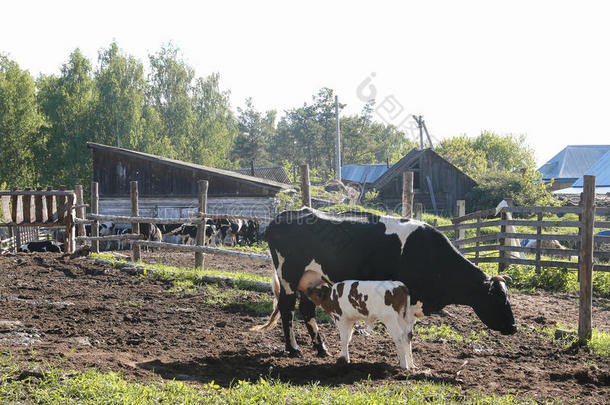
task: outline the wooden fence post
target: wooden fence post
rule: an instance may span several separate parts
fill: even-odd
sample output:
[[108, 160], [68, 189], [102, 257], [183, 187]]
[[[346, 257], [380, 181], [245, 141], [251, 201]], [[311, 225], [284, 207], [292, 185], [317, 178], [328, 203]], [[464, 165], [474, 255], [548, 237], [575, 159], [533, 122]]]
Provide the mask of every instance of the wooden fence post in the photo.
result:
[[[131, 211], [131, 216], [135, 217], [139, 216], [138, 185], [138, 181], [131, 181], [130, 184]], [[132, 261], [140, 261], [141, 257], [140, 246], [136, 244], [132, 244]], [[139, 223], [135, 222], [132, 225], [132, 234], [140, 234], [140, 228]]]
[[[54, 218], [57, 214], [57, 212], [55, 196], [51, 195], [47, 195], [46, 198], [47, 220], [49, 222], [54, 222]], [[51, 186], [47, 186], [47, 191], [52, 191], [53, 189]]]
[[579, 341], [581, 345], [586, 345], [591, 338], [592, 330], [592, 281], [593, 259], [593, 240], [595, 213], [595, 176], [585, 175], [583, 192], [584, 198], [582, 216], [582, 227], [579, 274], [580, 278], [579, 313], [579, 324], [578, 331]]
[[[58, 199], [58, 203], [57, 218], [58, 222], [62, 223], [64, 222], [64, 218], [66, 214], [66, 196], [64, 195], [59, 195], [57, 201]], [[66, 191], [66, 186], [62, 184], [59, 188], [60, 191]]]
[[[23, 195], [22, 199], [23, 203], [23, 222], [25, 223], [29, 223], [34, 222], [31, 210], [31, 204], [32, 196], [30, 195]], [[30, 187], [25, 187], [24, 190], [26, 191], [30, 191], [33, 189]]]
[[[541, 249], [542, 241], [541, 239], [537, 239], [536, 244], [536, 260], [535, 273], [539, 273], [541, 268], [540, 264], [541, 254]], [[542, 233], [542, 229], [541, 225], [537, 225], [537, 237], [539, 238]], [[537, 219], [539, 222], [543, 220], [543, 212], [542, 214], [541, 212], [537, 214]]]
[[[85, 212], [83, 190], [83, 186], [79, 184], [75, 185], [76, 201], [77, 208], [76, 209], [76, 217], [81, 219], [85, 219]], [[86, 236], [85, 224], [80, 223], [76, 226], [78, 227], [78, 234], [81, 236]]]
[[413, 213], [413, 171], [403, 171], [402, 198], [402, 217], [411, 218]]
[[[507, 255], [507, 252], [503, 250], [499, 251], [498, 274], [502, 274], [508, 266], [504, 261]], [[508, 215], [506, 211], [502, 210], [501, 213], [501, 221], [508, 221]], [[504, 237], [499, 238], [499, 245], [504, 247], [506, 242]], [[506, 225], [501, 225], [500, 233], [506, 233]], [[508, 207], [512, 205], [512, 199], [506, 198], [504, 200], [508, 203]]]
[[[91, 182], [91, 205], [90, 209], [92, 214], [98, 214], [99, 208], [99, 190], [97, 182]], [[91, 226], [91, 233], [93, 237], [99, 237], [99, 221], [95, 220]], [[92, 241], [92, 251], [99, 254], [99, 241]]]
[[[35, 222], [40, 223], [44, 222], [45, 220], [44, 216], [46, 213], [43, 206], [43, 199], [44, 199], [42, 195], [38, 195], [34, 197], [35, 209]], [[37, 187], [36, 191], [41, 191], [44, 189], [41, 187]]]
[[[11, 212], [12, 222], [18, 223], [19, 219], [19, 207], [20, 197], [17, 195], [13, 195], [11, 198]], [[20, 229], [16, 226], [12, 226], [12, 233], [14, 237], [14, 244], [15, 242], [14, 253], [21, 246]], [[17, 191], [19, 187], [13, 187], [11, 191]]]
[[[209, 184], [207, 180], [198, 180], [198, 213], [205, 214], [207, 210], [207, 196], [208, 188]], [[204, 216], [200, 217], [201, 221], [197, 224], [196, 243], [197, 246], [205, 246], [205, 234], [206, 220]], [[198, 250], [195, 254], [195, 268], [204, 268], [204, 256], [203, 252], [198, 252]]]
[[309, 166], [308, 163], [300, 166], [301, 172], [301, 184], [302, 202], [304, 206], [308, 207], [312, 207], [310, 189]]
[[415, 210], [414, 215], [415, 219], [422, 221], [423, 209], [423, 204], [421, 203], [415, 203]]
[[[457, 216], [460, 217], [465, 215], [466, 211], [465, 200], [457, 200], [456, 202], [456, 206]], [[460, 240], [465, 239], [465, 234], [466, 230], [464, 229], [459, 229], [458, 232], [457, 239]]]
[[64, 221], [66, 225], [65, 251], [68, 253], [73, 253], [76, 247], [75, 230], [74, 212], [75, 200], [75, 194], [71, 194], [67, 197], [66, 210], [66, 216], [64, 217]]

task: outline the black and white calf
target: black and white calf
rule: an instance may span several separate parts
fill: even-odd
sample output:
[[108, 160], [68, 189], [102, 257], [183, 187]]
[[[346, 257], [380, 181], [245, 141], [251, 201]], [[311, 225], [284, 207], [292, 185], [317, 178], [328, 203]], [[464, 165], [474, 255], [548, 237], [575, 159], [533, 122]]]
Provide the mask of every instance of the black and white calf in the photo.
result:
[[374, 322], [379, 320], [385, 325], [396, 346], [400, 366], [407, 369], [415, 367], [412, 354], [411, 345], [413, 327], [416, 321], [416, 317], [422, 317], [421, 302], [416, 305], [411, 305], [408, 289], [401, 281], [366, 281], [348, 280], [334, 284], [331, 288], [323, 282], [313, 287], [308, 288], [306, 292], [307, 297], [315, 304], [322, 307], [335, 321], [339, 329], [341, 342], [341, 354], [340, 361], [350, 362], [348, 346], [351, 340], [354, 324], [359, 321], [364, 321], [370, 328], [374, 327]]
[[296, 300], [300, 296], [299, 308], [318, 355], [325, 356], [327, 351], [315, 321], [315, 305], [305, 295], [300, 283], [306, 271], [331, 284], [346, 280], [398, 280], [408, 286], [412, 302], [421, 301], [423, 313], [427, 315], [439, 311], [448, 304], [470, 305], [479, 318], [490, 328], [505, 334], [511, 334], [517, 331], [506, 285], [508, 278], [501, 276], [491, 277], [463, 256], [442, 233], [425, 223], [414, 220], [380, 216], [359, 212], [350, 212], [337, 214], [325, 213], [308, 208], [295, 211], [286, 211], [278, 215], [268, 226], [265, 237], [268, 242], [275, 270], [272, 274], [272, 288], [275, 294], [274, 311], [266, 324], [251, 329], [262, 331], [270, 329], [281, 317], [286, 349], [292, 356], [301, 354], [294, 336], [292, 322]]
[[48, 241], [35, 241], [24, 244], [18, 248], [18, 252], [23, 252], [27, 253], [36, 252], [54, 252], [58, 253], [62, 251], [63, 244], [55, 241], [46, 240]]

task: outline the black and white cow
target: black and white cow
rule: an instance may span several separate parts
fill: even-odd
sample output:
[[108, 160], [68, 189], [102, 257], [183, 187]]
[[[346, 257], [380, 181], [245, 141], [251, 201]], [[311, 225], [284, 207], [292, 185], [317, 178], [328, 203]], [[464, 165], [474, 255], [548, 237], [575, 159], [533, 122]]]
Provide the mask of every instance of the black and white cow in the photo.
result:
[[[337, 214], [324, 213], [308, 208], [295, 211], [286, 211], [278, 215], [268, 226], [266, 235], [275, 268], [272, 279], [272, 287], [275, 294], [274, 311], [266, 324], [255, 327], [251, 330], [266, 330], [273, 327], [281, 316], [287, 352], [292, 355], [300, 355], [292, 326], [293, 316], [299, 284], [306, 271], [317, 273], [322, 280], [332, 283], [353, 279], [364, 280], [395, 280], [403, 282], [409, 289], [412, 303], [422, 302], [424, 315], [436, 312], [450, 304], [469, 305], [487, 326], [504, 334], [512, 334], [517, 330], [505, 283], [507, 279], [502, 276], [492, 278], [458, 252], [447, 238], [436, 229], [420, 221], [378, 216], [366, 213], [352, 212]], [[315, 306], [304, 294], [300, 294], [299, 308], [318, 355], [325, 356], [327, 351], [315, 321]]]
[[53, 252], [60, 253], [63, 248], [63, 244], [55, 241], [48, 240], [44, 241], [34, 241], [24, 244], [18, 248], [18, 252], [32, 253], [33, 252]]

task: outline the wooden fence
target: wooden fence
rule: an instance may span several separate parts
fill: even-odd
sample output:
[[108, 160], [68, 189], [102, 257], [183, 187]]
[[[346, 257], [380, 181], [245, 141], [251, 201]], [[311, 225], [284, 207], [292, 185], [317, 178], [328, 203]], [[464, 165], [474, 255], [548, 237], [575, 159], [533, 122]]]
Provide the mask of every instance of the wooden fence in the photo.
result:
[[[579, 307], [579, 340], [584, 343], [591, 338], [592, 271], [610, 271], [610, 265], [598, 262], [610, 260], [610, 252], [594, 249], [603, 244], [610, 244], [610, 236], [595, 235], [595, 228], [610, 228], [610, 208], [597, 208], [594, 203], [595, 199], [595, 176], [585, 176], [584, 190], [581, 199], [581, 205], [577, 207], [521, 207], [507, 206], [502, 208], [500, 219], [495, 218], [497, 210], [483, 210], [452, 218], [453, 225], [436, 227], [442, 231], [454, 231], [452, 242], [464, 254], [475, 255], [470, 258], [475, 264], [487, 262], [498, 263], [498, 271], [503, 272], [509, 264], [534, 265], [537, 272], [543, 267], [555, 267], [578, 270], [580, 284]], [[578, 220], [545, 220], [545, 214], [578, 214]], [[578, 228], [578, 233], [546, 233], [548, 228]], [[570, 244], [570, 248], [564, 249], [557, 245], [553, 247], [543, 247], [543, 241], [558, 241]], [[514, 242], [522, 239], [536, 240], [536, 247], [526, 247]], [[520, 216], [535, 215], [536, 219], [512, 219], [513, 213]], [[474, 228], [476, 236], [466, 238], [463, 231]], [[568, 259], [558, 260], [552, 257], [578, 257], [577, 263]], [[530, 228], [525, 232], [518, 232], [514, 229], [518, 226]], [[527, 254], [535, 254], [535, 258], [518, 257]], [[499, 226], [501, 231], [488, 230]], [[543, 255], [551, 256], [544, 260]]]
[[[132, 244], [132, 260], [137, 261], [141, 259], [140, 247], [145, 246], [166, 249], [191, 252], [195, 253], [195, 267], [203, 269], [204, 261], [204, 253], [210, 253], [240, 257], [267, 262], [272, 261], [269, 256], [237, 252], [205, 246], [205, 223], [208, 218], [221, 219], [242, 219], [259, 221], [264, 220], [269, 222], [270, 218], [266, 218], [209, 214], [206, 214], [208, 182], [201, 179], [198, 183], [198, 212], [192, 216], [183, 218], [160, 218], [139, 216], [139, 203], [138, 182], [133, 180], [130, 184], [131, 206], [131, 216], [102, 215], [98, 214], [99, 199], [97, 182], [92, 183], [91, 208], [91, 213], [87, 214], [83, 211], [78, 212], [74, 222], [79, 225], [91, 224], [92, 236], [84, 236], [84, 232], [76, 240], [81, 243], [91, 242], [93, 251], [99, 252], [99, 241], [124, 240]], [[138, 228], [140, 223], [169, 224], [178, 224], [191, 223], [197, 226], [196, 242], [195, 246], [143, 240]], [[107, 221], [132, 224], [132, 234], [99, 236], [99, 225], [100, 221]]]
[[[28, 188], [21, 190], [14, 188], [10, 191], [0, 191], [0, 199], [2, 199], [2, 218], [0, 218], [0, 227], [9, 227], [10, 238], [1, 242], [11, 245], [12, 250], [29, 241], [38, 240], [39, 228], [55, 228], [60, 227], [65, 228], [65, 248], [67, 252], [73, 252], [75, 245], [74, 210], [81, 207], [76, 202], [75, 192], [63, 186], [58, 190], [53, 190], [50, 186], [44, 191], [41, 186], [35, 190]], [[24, 230], [31, 227], [30, 231]]]

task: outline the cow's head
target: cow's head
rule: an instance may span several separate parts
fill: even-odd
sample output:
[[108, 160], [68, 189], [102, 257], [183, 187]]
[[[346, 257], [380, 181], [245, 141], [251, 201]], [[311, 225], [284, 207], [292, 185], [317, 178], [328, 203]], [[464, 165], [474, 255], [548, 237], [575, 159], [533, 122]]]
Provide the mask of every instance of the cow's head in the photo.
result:
[[490, 328], [501, 332], [506, 335], [515, 333], [517, 330], [509, 298], [509, 294], [505, 283], [512, 281], [509, 276], [495, 276], [484, 282], [485, 296], [473, 305], [474, 310], [480, 319]]

